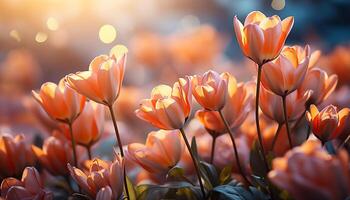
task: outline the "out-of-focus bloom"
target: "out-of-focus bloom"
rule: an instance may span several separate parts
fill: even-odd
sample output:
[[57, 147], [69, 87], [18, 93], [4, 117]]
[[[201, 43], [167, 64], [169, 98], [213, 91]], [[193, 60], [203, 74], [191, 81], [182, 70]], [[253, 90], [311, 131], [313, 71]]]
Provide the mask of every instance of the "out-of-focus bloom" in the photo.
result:
[[89, 66], [89, 70], [80, 72], [66, 76], [66, 79], [70, 87], [71, 87], [79, 93], [94, 101], [111, 107], [118, 97], [124, 76], [126, 61], [126, 50], [123, 52], [118, 52], [118, 55], [111, 51], [109, 56], [107, 55], [102, 55], [98, 56], [92, 60]]
[[341, 135], [344, 130], [349, 122], [350, 116], [350, 108], [344, 108], [338, 112], [337, 108], [333, 105], [329, 105], [319, 112], [315, 105], [310, 105], [310, 111], [306, 111], [306, 117], [309, 122], [312, 129], [313, 134], [323, 142], [334, 139], [340, 135]]
[[45, 140], [42, 149], [36, 146], [32, 145], [32, 149], [37, 158], [42, 166], [49, 171], [52, 175], [68, 175], [69, 173], [67, 167], [67, 163], [73, 163], [72, 148], [69, 141], [68, 142], [60, 132], [54, 131], [53, 135], [46, 139]]
[[271, 17], [267, 17], [262, 13], [258, 11], [254, 11], [247, 15], [243, 26], [236, 16], [234, 18], [234, 28], [239, 45], [243, 52], [245, 56], [249, 58], [259, 65], [261, 65], [269, 61], [274, 60], [278, 56], [293, 25], [294, 21], [294, 17], [289, 17], [281, 21], [280, 17], [276, 15]]
[[[279, 132], [272, 150], [272, 145], [273, 141], [276, 136], [277, 128], [277, 124], [272, 124], [274, 125], [269, 125], [269, 126], [262, 130], [263, 142], [265, 152], [266, 150], [265, 154], [269, 154], [267, 153], [272, 152], [276, 157], [283, 156], [289, 149], [290, 151], [290, 144], [289, 144], [287, 132], [285, 124], [283, 124], [279, 131]], [[292, 133], [291, 136], [293, 143], [294, 144], [296, 144], [295, 138], [295, 134]]]
[[41, 87], [39, 93], [32, 91], [34, 97], [40, 104], [44, 109], [52, 118], [62, 122], [68, 123], [72, 123], [76, 119], [83, 109], [85, 104], [85, 97], [79, 94], [69, 87], [65, 85], [64, 80], [62, 78], [57, 86], [55, 83], [50, 82], [44, 83]]
[[338, 46], [328, 55], [324, 57], [323, 62], [323, 66], [327, 66], [326, 68], [332, 72], [337, 74], [339, 79], [339, 84], [344, 85], [345, 85], [349, 84], [350, 80], [350, 76], [348, 75], [350, 72], [350, 55], [349, 57], [350, 51], [350, 46], [348, 45], [341, 45], [343, 46]]
[[26, 167], [23, 172], [22, 177], [22, 179], [20, 180], [13, 178], [7, 178], [2, 181], [1, 186], [1, 197], [7, 200], [31, 199], [40, 200], [52, 200], [54, 195], [50, 192], [45, 190], [41, 181], [40, 175], [39, 174], [37, 170], [33, 167]]
[[0, 170], [0, 178], [13, 177], [19, 177], [26, 166], [30, 166], [34, 164], [34, 156], [31, 150], [29, 145], [26, 144], [25, 140], [23, 135], [17, 135], [14, 137], [3, 133], [0, 137], [0, 161], [1, 165]]
[[313, 92], [311, 95], [310, 99], [308, 100], [308, 104], [314, 104], [318, 105], [319, 104], [326, 99], [327, 99], [330, 94], [335, 90], [337, 83], [338, 80], [337, 75], [333, 75], [329, 76], [328, 75], [325, 71], [318, 68], [313, 68], [307, 72], [305, 79], [300, 88], [299, 91], [304, 92], [308, 90], [312, 90]]
[[141, 103], [140, 108], [135, 111], [136, 115], [140, 118], [150, 123], [156, 127], [167, 130], [179, 129], [183, 127], [185, 122], [190, 114], [191, 110], [192, 97], [191, 92], [191, 83], [189, 78], [180, 78], [179, 81], [174, 84], [172, 89], [169, 85], [160, 85], [156, 87], [152, 90], [150, 99], [144, 99]]
[[[202, 75], [195, 75], [192, 79], [192, 91], [193, 95], [198, 103], [204, 108], [211, 111], [219, 111], [224, 107], [226, 99], [227, 89], [227, 81], [224, 77], [224, 73], [220, 75], [214, 71], [210, 70]], [[231, 80], [235, 82], [237, 80]]]
[[82, 189], [86, 192], [92, 197], [96, 197], [97, 193], [103, 188], [109, 186], [112, 191], [112, 195], [113, 199], [118, 199], [121, 195], [123, 191], [123, 172], [124, 160], [117, 154], [113, 163], [96, 158], [93, 160], [88, 162], [87, 165], [88, 170], [84, 172], [81, 170], [68, 164], [68, 168], [72, 177]]
[[112, 194], [113, 196], [112, 189], [108, 186], [101, 188], [98, 192], [96, 196], [96, 200], [112, 200]]
[[183, 144], [180, 133], [176, 130], [170, 131], [159, 130], [159, 131], [149, 133], [145, 144], [133, 143], [128, 145], [128, 157], [137, 163], [146, 170], [151, 173], [158, 174], [163, 174], [167, 173], [170, 169], [176, 165], [180, 159], [183, 151]]
[[216, 111], [208, 111], [204, 109], [202, 110], [198, 110], [196, 113], [196, 117], [210, 134], [214, 136], [218, 136], [227, 132], [226, 128], [218, 112]]
[[295, 199], [302, 200], [318, 199], [329, 200], [341, 200], [346, 199], [350, 193], [349, 157], [345, 151], [341, 150], [338, 155], [332, 156], [322, 149], [322, 147], [318, 141], [307, 141], [302, 145], [291, 150], [283, 157], [274, 159], [273, 164], [272, 171], [269, 172], [268, 176], [272, 182], [281, 188], [288, 191]]
[[[279, 96], [269, 91], [262, 86], [261, 88], [260, 101], [260, 107], [262, 111], [266, 116], [275, 121], [279, 123], [284, 123], [284, 115], [282, 98]], [[296, 120], [304, 113], [305, 109], [305, 104], [310, 97], [312, 93], [311, 91], [307, 91], [303, 93], [297, 92], [299, 91], [294, 91], [286, 97], [286, 101], [287, 113], [288, 121], [294, 121]]]
[[[86, 104], [82, 112], [77, 119], [73, 122], [73, 133], [75, 141], [82, 146], [89, 147], [96, 143], [100, 138], [103, 131], [105, 120], [105, 107], [101, 105], [91, 101], [86, 103]], [[69, 129], [66, 124], [63, 128], [67, 138], [70, 139], [70, 134]]]
[[298, 53], [297, 47], [285, 47], [282, 51], [279, 57], [273, 61], [266, 63], [263, 68], [262, 73], [262, 77], [261, 81], [265, 88], [270, 90], [276, 94], [280, 96], [284, 96], [289, 94], [297, 89], [302, 83], [305, 77], [306, 73], [308, 69], [310, 52], [310, 47], [307, 45], [304, 50], [304, 54]]

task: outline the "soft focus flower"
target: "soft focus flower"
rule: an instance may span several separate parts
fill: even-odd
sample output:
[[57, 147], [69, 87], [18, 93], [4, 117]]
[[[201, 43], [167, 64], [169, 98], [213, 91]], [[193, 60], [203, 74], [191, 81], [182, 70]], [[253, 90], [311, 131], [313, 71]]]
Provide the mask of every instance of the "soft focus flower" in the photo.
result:
[[[284, 115], [282, 98], [271, 92], [266, 89], [262, 86], [261, 88], [260, 101], [260, 107], [262, 111], [266, 116], [275, 121], [281, 124], [285, 122]], [[294, 121], [298, 119], [304, 113], [305, 109], [305, 104], [309, 98], [312, 93], [311, 91], [307, 91], [303, 93], [297, 92], [299, 91], [294, 91], [286, 97], [286, 103], [287, 115], [288, 121]]]
[[33, 167], [26, 167], [23, 172], [22, 179], [20, 180], [13, 178], [7, 178], [2, 181], [1, 186], [1, 197], [7, 200], [21, 200], [28, 199], [39, 200], [52, 200], [54, 195], [50, 192], [45, 190], [42, 184], [40, 176], [37, 170]]
[[[226, 99], [227, 89], [227, 80], [223, 78], [224, 74], [219, 75], [217, 72], [210, 70], [202, 75], [196, 75], [192, 77], [192, 91], [193, 95], [198, 103], [204, 108], [208, 110], [215, 111], [219, 111], [224, 107]], [[236, 80], [231, 80], [234, 81]]]
[[[288, 139], [287, 130], [285, 124], [279, 126], [281, 126], [278, 134], [277, 132], [277, 128], [278, 130], [277, 124], [273, 124], [266, 127], [266, 128], [262, 130], [263, 144], [264, 146], [265, 154], [268, 154], [269, 152], [273, 152], [274, 156], [278, 156], [276, 157], [283, 156], [289, 149], [290, 151], [290, 147]], [[293, 143], [295, 144], [295, 134], [292, 133], [291, 136]], [[273, 146], [273, 141], [276, 136], [277, 133], [278, 135], [274, 144]]]
[[98, 192], [96, 196], [96, 200], [110, 200], [114, 199], [112, 197], [113, 193], [112, 195], [112, 189], [108, 186], [101, 188]]
[[317, 141], [307, 141], [302, 146], [292, 149], [283, 157], [274, 159], [273, 164], [272, 171], [270, 171], [268, 175], [271, 181], [282, 189], [287, 190], [295, 199], [302, 200], [318, 199], [327, 200], [344, 200], [350, 193], [349, 157], [345, 151], [341, 150], [338, 155], [332, 156], [327, 153]]
[[93, 160], [88, 162], [87, 166], [88, 170], [84, 172], [81, 170], [68, 164], [68, 168], [72, 177], [82, 189], [86, 192], [92, 197], [96, 197], [97, 193], [103, 188], [109, 186], [112, 191], [112, 195], [113, 199], [118, 199], [121, 195], [123, 191], [123, 172], [124, 160], [117, 154], [113, 163], [96, 158]]
[[141, 103], [140, 108], [135, 111], [136, 115], [140, 118], [150, 123], [156, 127], [167, 130], [179, 129], [183, 127], [185, 122], [190, 114], [191, 110], [192, 97], [191, 92], [191, 83], [189, 78], [180, 78], [179, 81], [174, 84], [172, 89], [169, 85], [160, 85], [156, 87], [152, 90], [150, 99], [144, 99]]
[[343, 132], [346, 127], [346, 124], [349, 123], [350, 112], [350, 108], [344, 108], [338, 112], [337, 108], [333, 105], [329, 105], [319, 112], [315, 105], [310, 105], [310, 111], [307, 110], [306, 117], [309, 122], [312, 129], [313, 134], [323, 142], [334, 139], [339, 136]]
[[116, 55], [111, 51], [109, 56], [107, 55], [102, 55], [98, 56], [92, 60], [89, 66], [89, 71], [77, 72], [77, 73], [66, 76], [66, 79], [70, 87], [71, 87], [79, 93], [94, 101], [108, 106], [112, 106], [118, 97], [120, 92], [124, 76], [126, 61], [126, 49], [125, 52], [120, 55]]
[[[105, 120], [105, 107], [101, 105], [91, 101], [85, 103], [86, 104], [82, 112], [77, 119], [73, 122], [73, 133], [75, 141], [82, 146], [89, 147], [96, 143], [100, 138], [103, 131]], [[67, 138], [70, 139], [70, 135], [68, 127], [64, 125], [63, 129]]]
[[262, 13], [258, 11], [254, 11], [247, 15], [243, 26], [236, 16], [234, 18], [234, 28], [239, 45], [245, 55], [259, 65], [261, 65], [276, 58], [279, 54], [292, 27], [294, 22], [294, 17], [289, 17], [281, 21], [280, 17], [276, 15], [271, 17], [267, 17]]
[[34, 164], [34, 156], [31, 150], [29, 145], [26, 144], [25, 140], [23, 135], [17, 135], [14, 137], [10, 135], [4, 134], [0, 134], [0, 161], [1, 165], [0, 170], [0, 178], [13, 177], [19, 177], [26, 166], [30, 166]]
[[350, 51], [350, 46], [348, 45], [338, 45], [329, 55], [325, 56], [323, 64], [326, 68], [332, 72], [337, 74], [339, 79], [339, 84], [344, 85], [345, 85], [349, 84], [350, 80], [350, 76], [348, 75], [350, 72], [350, 55], [349, 57]]
[[261, 81], [265, 88], [270, 90], [276, 94], [280, 96], [284, 96], [289, 94], [294, 91], [300, 86], [304, 79], [308, 69], [310, 52], [310, 48], [307, 44], [303, 54], [298, 53], [297, 47], [285, 47], [282, 51], [280, 55], [276, 60], [266, 63], [262, 71], [262, 77]]
[[62, 78], [57, 86], [55, 83], [50, 82], [44, 83], [41, 87], [39, 93], [32, 91], [34, 97], [41, 105], [44, 109], [52, 118], [62, 122], [68, 123], [72, 123], [76, 119], [83, 109], [85, 104], [85, 97], [79, 94], [69, 87], [65, 85], [64, 80]]
[[133, 143], [128, 145], [128, 157], [137, 163], [146, 170], [151, 173], [159, 174], [163, 174], [167, 173], [170, 169], [176, 165], [181, 157], [183, 150], [183, 145], [180, 133], [176, 130], [170, 131], [159, 130], [159, 131], [149, 133], [145, 144]]
[[37, 158], [42, 166], [49, 171], [52, 175], [68, 175], [69, 173], [67, 167], [67, 163], [73, 163], [72, 148], [69, 141], [65, 139], [61, 132], [54, 131], [53, 136], [51, 136], [45, 140], [42, 149], [32, 144], [32, 149]]
[[300, 92], [304, 92], [308, 90], [312, 90], [313, 92], [308, 102], [309, 105], [312, 104], [318, 105], [319, 104], [326, 99], [327, 99], [330, 94], [335, 90], [337, 83], [338, 79], [337, 75], [333, 75], [329, 76], [328, 75], [324, 70], [317, 68], [313, 68], [307, 72], [305, 79], [300, 88]]
[[196, 117], [210, 134], [214, 136], [218, 136], [227, 132], [226, 128], [218, 112], [216, 111], [210, 111], [203, 109], [202, 110], [198, 110], [195, 115]]

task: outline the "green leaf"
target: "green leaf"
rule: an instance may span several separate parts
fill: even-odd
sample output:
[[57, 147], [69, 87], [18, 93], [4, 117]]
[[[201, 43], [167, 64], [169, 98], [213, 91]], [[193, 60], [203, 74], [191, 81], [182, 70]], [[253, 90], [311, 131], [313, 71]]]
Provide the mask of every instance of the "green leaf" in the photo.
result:
[[207, 163], [203, 161], [200, 161], [199, 165], [201, 172], [201, 173], [203, 177], [207, 183], [206, 182], [207, 188], [207, 189], [211, 190], [213, 187], [219, 185], [219, 177], [216, 168], [211, 164]]
[[240, 186], [225, 185], [221, 185], [213, 189], [212, 193], [211, 194], [211, 199], [214, 200], [268, 200], [269, 198], [257, 189], [252, 187], [251, 186], [250, 191], [246, 190], [244, 187]]
[[[132, 182], [131, 181], [128, 176], [126, 176], [127, 186], [129, 194], [129, 200], [136, 200], [137, 198], [136, 192]], [[124, 194], [126, 194], [125, 192], [124, 190]], [[125, 188], [124, 189], [125, 191]]]
[[221, 185], [229, 183], [232, 179], [232, 168], [231, 166], [227, 166], [223, 168], [220, 173], [219, 177], [219, 181]]
[[200, 160], [198, 154], [196, 140], [195, 135], [192, 139], [191, 144], [191, 150], [196, 160], [199, 161]]

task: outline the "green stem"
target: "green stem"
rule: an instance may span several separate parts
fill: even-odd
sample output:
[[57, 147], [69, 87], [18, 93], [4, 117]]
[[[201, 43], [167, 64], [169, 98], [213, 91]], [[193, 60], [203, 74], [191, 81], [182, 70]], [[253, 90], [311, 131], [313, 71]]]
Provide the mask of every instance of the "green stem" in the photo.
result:
[[282, 124], [280, 123], [279, 122], [278, 127], [275, 134], [272, 142], [271, 149], [273, 152], [274, 147], [279, 135], [280, 131], [282, 127]]
[[200, 173], [198, 163], [194, 156], [189, 143], [187, 139], [186, 135], [183, 129], [184, 128], [181, 128], [179, 129], [185, 142], [187, 148], [189, 152], [192, 159], [193, 163], [195, 167], [196, 172], [200, 186], [203, 197], [204, 199], [205, 195], [205, 192], [204, 187], [202, 182]]
[[[110, 112], [113, 124], [115, 131], [116, 136], [118, 143], [118, 145], [120, 150], [121, 158], [122, 156], [124, 160], [123, 144], [122, 146], [122, 144], [118, 128], [116, 121], [115, 115], [113, 110], [113, 106], [111, 105], [108, 106]], [[127, 199], [129, 199], [130, 195], [129, 197], [128, 184], [127, 186], [126, 171], [124, 166], [124, 173], [123, 177], [125, 190], [126, 194], [125, 194]]]
[[213, 164], [215, 152], [215, 147], [217, 136], [212, 136], [213, 141], [212, 142], [211, 152], [210, 163]]
[[72, 147], [73, 151], [73, 155], [74, 163], [75, 167], [78, 167], [77, 157], [76, 150], [76, 144], [75, 139], [73, 133], [72, 123], [68, 123], [69, 128], [70, 132]]
[[234, 151], [236, 163], [239, 171], [241, 175], [246, 182], [247, 184], [252, 185], [250, 181], [249, 181], [245, 175], [244, 171], [240, 163], [239, 156], [236, 143], [232, 133], [230, 127], [223, 114], [221, 110], [220, 109], [219, 113], [222, 120], [223, 121], [232, 142]]
[[260, 131], [259, 114], [259, 105], [260, 87], [261, 78], [262, 66], [264, 65], [260, 64], [262, 65], [258, 65], [258, 72], [257, 81], [256, 94], [255, 111], [256, 126], [257, 130], [259, 144], [262, 152], [261, 152], [263, 159], [266, 171], [267, 172], [269, 171], [269, 167], [266, 156], [265, 157], [265, 152], [263, 144], [261, 130]]
[[291, 138], [290, 128], [289, 126], [287, 113], [286, 100], [287, 95], [283, 95], [282, 97], [283, 107], [284, 119], [287, 131], [288, 140], [290, 145], [291, 150], [293, 148], [293, 144]]

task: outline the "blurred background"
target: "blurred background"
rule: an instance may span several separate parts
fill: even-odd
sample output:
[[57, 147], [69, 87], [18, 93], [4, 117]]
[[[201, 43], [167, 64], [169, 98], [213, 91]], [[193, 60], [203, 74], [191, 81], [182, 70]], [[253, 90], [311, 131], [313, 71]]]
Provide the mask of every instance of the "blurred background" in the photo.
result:
[[[214, 69], [220, 72], [230, 71], [241, 81], [250, 80], [255, 73], [255, 69], [251, 62], [244, 58], [238, 46], [233, 30], [232, 20], [235, 14], [242, 21], [250, 11], [259, 10], [268, 15], [278, 15], [282, 18], [289, 16], [295, 16], [294, 25], [286, 44], [310, 44], [313, 50], [319, 49], [324, 53], [319, 65], [332, 73], [338, 73], [340, 77], [339, 91], [343, 97], [336, 99], [341, 106], [349, 106], [349, 91], [347, 87], [350, 79], [350, 51], [349, 47], [350, 37], [350, 0], [344, 0], [146, 0], [0, 0], [0, 131], [33, 133], [44, 132], [47, 121], [30, 96], [30, 91], [39, 88], [41, 84], [47, 81], [57, 82], [66, 74], [87, 69], [90, 62], [96, 55], [107, 54], [115, 44], [123, 44], [129, 48], [128, 61], [124, 86], [116, 108], [117, 115], [124, 128], [124, 135], [137, 134], [142, 138], [151, 127], [134, 116], [133, 112], [142, 98], [148, 97], [151, 88], [159, 84], [171, 84], [179, 77], [203, 72], [209, 69]], [[137, 140], [137, 136], [131, 138]]]

